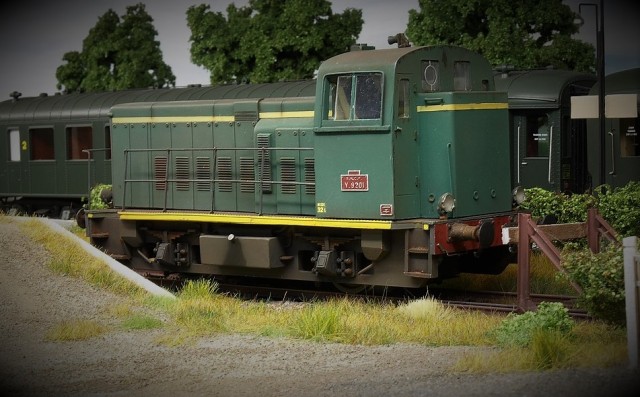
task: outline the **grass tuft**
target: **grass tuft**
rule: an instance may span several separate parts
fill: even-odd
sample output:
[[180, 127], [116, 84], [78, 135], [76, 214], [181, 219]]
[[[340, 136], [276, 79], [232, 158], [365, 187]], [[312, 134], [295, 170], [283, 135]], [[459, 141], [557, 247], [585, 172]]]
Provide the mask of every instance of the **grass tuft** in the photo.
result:
[[78, 341], [87, 340], [102, 335], [108, 331], [107, 327], [93, 321], [87, 320], [68, 320], [60, 323], [53, 327], [46, 335], [46, 339], [52, 341]]
[[163, 327], [163, 322], [156, 318], [143, 314], [134, 314], [126, 318], [122, 323], [122, 327], [127, 330], [140, 330], [157, 329]]

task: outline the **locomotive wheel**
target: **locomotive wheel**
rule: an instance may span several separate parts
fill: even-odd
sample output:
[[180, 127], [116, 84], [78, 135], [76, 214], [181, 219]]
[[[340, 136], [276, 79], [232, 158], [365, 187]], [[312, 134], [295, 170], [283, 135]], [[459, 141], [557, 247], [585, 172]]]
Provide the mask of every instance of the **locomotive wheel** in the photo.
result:
[[85, 229], [86, 227], [85, 211], [83, 207], [77, 211], [75, 215], [75, 219], [76, 223], [80, 228]]

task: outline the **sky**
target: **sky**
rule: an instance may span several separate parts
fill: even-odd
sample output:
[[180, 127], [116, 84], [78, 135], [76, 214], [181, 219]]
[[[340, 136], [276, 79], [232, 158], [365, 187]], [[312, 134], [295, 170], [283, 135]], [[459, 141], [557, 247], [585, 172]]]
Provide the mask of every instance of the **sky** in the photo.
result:
[[[164, 60], [171, 68], [176, 77], [176, 86], [184, 86], [190, 84], [209, 84], [209, 75], [206, 70], [191, 63], [189, 51], [190, 32], [186, 22], [186, 10], [190, 5], [209, 4], [212, 10], [225, 13], [227, 5], [232, 2], [239, 6], [247, 4], [247, 0], [48, 0], [7, 0], [0, 5], [0, 13], [3, 17], [0, 26], [0, 53], [3, 59], [0, 65], [0, 100], [9, 99], [9, 92], [20, 91], [24, 97], [56, 92], [55, 70], [63, 63], [62, 58], [65, 52], [82, 50], [82, 41], [103, 14], [111, 9], [121, 16], [125, 15], [127, 6], [144, 3], [157, 31]], [[632, 68], [640, 67], [640, 3], [635, 0], [604, 0], [604, 10], [605, 62], [606, 74]], [[419, 9], [418, 0], [333, 0], [333, 13], [341, 13], [346, 8], [358, 8], [363, 10], [364, 25], [357, 42], [372, 45], [379, 49], [388, 48], [387, 37], [406, 30], [409, 9]], [[578, 38], [596, 45], [596, 13], [597, 7], [583, 4], [596, 4], [599, 0], [564, 0], [575, 12], [581, 12], [584, 21]]]

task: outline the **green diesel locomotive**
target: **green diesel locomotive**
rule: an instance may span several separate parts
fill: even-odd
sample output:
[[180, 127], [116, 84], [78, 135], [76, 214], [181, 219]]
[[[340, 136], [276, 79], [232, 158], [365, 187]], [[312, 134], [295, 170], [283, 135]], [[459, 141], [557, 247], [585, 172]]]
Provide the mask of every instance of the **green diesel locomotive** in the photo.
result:
[[523, 196], [511, 186], [507, 95], [494, 90], [493, 72], [486, 59], [475, 53], [451, 45], [348, 52], [325, 61], [318, 70], [314, 96], [290, 96], [254, 90], [251, 85], [230, 87], [236, 97], [122, 103], [111, 107], [111, 159], [114, 209], [86, 212], [87, 233], [93, 244], [137, 270], [149, 275], [192, 274], [257, 277], [332, 283], [348, 289], [369, 286], [423, 287], [431, 280], [463, 272], [498, 273], [513, 259], [510, 247], [502, 243], [501, 230], [513, 220], [513, 208]]

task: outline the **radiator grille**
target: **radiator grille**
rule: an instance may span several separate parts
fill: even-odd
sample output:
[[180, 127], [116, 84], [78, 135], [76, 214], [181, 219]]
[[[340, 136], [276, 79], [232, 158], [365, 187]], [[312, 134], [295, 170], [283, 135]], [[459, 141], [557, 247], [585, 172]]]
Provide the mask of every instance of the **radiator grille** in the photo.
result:
[[190, 186], [189, 180], [190, 178], [190, 161], [189, 157], [177, 156], [175, 159], [176, 186], [176, 190], [181, 191], [188, 191]]
[[163, 191], [166, 190], [167, 168], [167, 156], [155, 156], [154, 159], [154, 172], [155, 190]]
[[223, 192], [229, 192], [233, 191], [231, 179], [232, 181], [232, 162], [230, 157], [219, 157], [217, 160], [217, 171], [218, 187], [218, 191]]
[[281, 185], [281, 192], [284, 194], [296, 194], [296, 185], [287, 183], [285, 182], [296, 182], [296, 168], [295, 159], [290, 157], [283, 157], [280, 159], [281, 171], [281, 181], [283, 182]]
[[211, 187], [211, 183], [209, 181], [211, 180], [210, 157], [196, 157], [196, 180], [207, 180], [205, 181], [200, 181], [196, 182], [196, 191], [209, 191]]
[[304, 158], [304, 181], [308, 183], [313, 183], [313, 185], [305, 185], [305, 193], [309, 195], [315, 195], [315, 165], [314, 158]]
[[[271, 193], [272, 191], [271, 180], [272, 182], [271, 163], [271, 157], [269, 149], [264, 151], [259, 150], [258, 153], [258, 165], [257, 163], [258, 170], [262, 169], [261, 176], [262, 184], [261, 188], [263, 193]], [[258, 148], [270, 148], [270, 134], [258, 134], [257, 140]]]
[[255, 185], [253, 181], [255, 177], [254, 166], [254, 159], [251, 157], [240, 157], [240, 178], [242, 182], [240, 184], [240, 191], [244, 193], [255, 193]]

